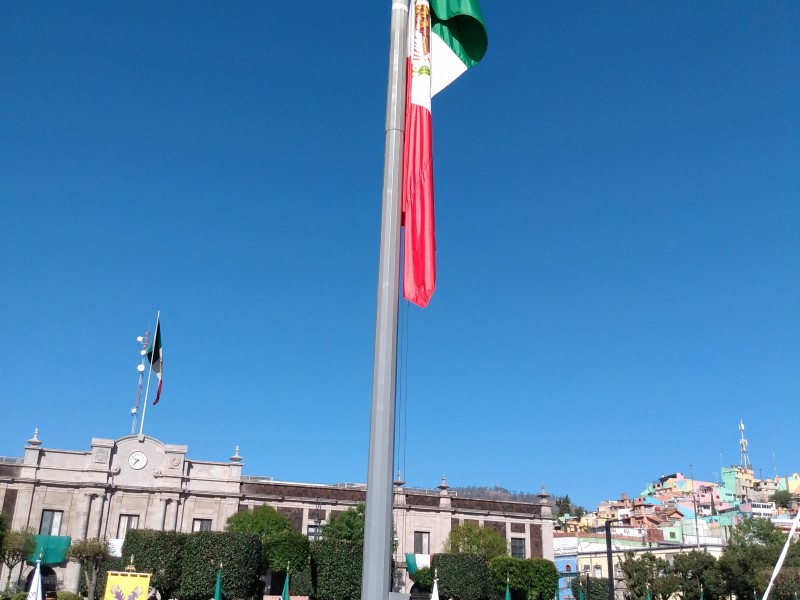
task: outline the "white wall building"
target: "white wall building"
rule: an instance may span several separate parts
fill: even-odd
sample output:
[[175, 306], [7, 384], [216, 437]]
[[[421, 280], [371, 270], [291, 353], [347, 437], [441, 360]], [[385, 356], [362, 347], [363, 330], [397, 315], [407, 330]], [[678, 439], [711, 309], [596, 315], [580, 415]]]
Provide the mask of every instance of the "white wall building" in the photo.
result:
[[[243, 461], [237, 450], [226, 462], [189, 459], [186, 445], [165, 444], [151, 437], [131, 435], [119, 439], [93, 438], [89, 450], [77, 451], [45, 448], [35, 432], [20, 458], [0, 461], [0, 504], [12, 530], [31, 526], [46, 541], [58, 541], [63, 535], [75, 539], [106, 537], [119, 549], [129, 528], [183, 531], [222, 530], [229, 516], [267, 503], [289, 518], [296, 530], [314, 538], [319, 535], [321, 525], [333, 515], [365, 501], [365, 486], [360, 484], [322, 485], [273, 481], [270, 477], [242, 476]], [[394, 525], [398, 537], [396, 591], [409, 591], [411, 584], [405, 572], [405, 553], [427, 554], [439, 552], [453, 525], [467, 521], [494, 529], [508, 541], [510, 552], [516, 556], [553, 558], [551, 509], [544, 501], [532, 503], [461, 498], [449, 491], [445, 481], [435, 490], [410, 489], [397, 485], [394, 496]], [[78, 567], [72, 563], [52, 563], [44, 570], [47, 586], [74, 591], [78, 588]], [[25, 563], [12, 572], [12, 581], [25, 582], [33, 567]], [[0, 575], [5, 582], [5, 568]]]

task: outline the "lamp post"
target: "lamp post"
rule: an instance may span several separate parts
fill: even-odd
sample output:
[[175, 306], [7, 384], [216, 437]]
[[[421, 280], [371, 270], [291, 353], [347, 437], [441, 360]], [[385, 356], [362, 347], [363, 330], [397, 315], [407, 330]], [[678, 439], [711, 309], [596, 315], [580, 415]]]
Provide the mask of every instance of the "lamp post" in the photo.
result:
[[618, 522], [623, 519], [609, 519], [605, 521], [606, 550], [607, 556], [608, 580], [608, 584], [609, 600], [615, 600], [615, 589], [613, 569], [611, 534], [611, 523]]

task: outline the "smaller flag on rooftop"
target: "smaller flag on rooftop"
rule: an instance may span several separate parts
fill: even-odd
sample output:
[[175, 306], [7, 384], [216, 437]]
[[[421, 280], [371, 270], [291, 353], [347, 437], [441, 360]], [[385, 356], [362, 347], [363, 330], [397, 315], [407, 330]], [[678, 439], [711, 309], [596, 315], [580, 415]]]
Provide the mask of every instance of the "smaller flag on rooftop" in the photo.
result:
[[162, 388], [163, 354], [161, 338], [160, 321], [157, 320], [154, 338], [147, 352], [147, 357], [153, 373], [155, 373], [159, 381], [157, 391], [156, 397], [153, 403], [154, 406], [159, 402], [161, 394]]

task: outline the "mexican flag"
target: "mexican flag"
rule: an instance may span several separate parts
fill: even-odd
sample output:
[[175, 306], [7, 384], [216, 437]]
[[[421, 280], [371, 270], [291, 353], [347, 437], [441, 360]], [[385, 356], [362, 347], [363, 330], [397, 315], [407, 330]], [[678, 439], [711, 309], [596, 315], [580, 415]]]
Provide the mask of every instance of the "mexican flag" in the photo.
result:
[[431, 98], [481, 59], [485, 53], [488, 42], [487, 35], [477, 0], [410, 0], [407, 51], [407, 78], [404, 149], [403, 188], [404, 259], [403, 280], [403, 297], [422, 307], [426, 307], [435, 289], [435, 250], [433, 192]]
[[154, 406], [159, 402], [162, 389], [162, 373], [163, 369], [161, 336], [160, 325], [160, 321], [157, 320], [154, 338], [147, 352], [147, 357], [153, 371], [159, 380], [156, 398], [153, 403]]
[[425, 568], [430, 568], [432, 555], [428, 554], [416, 554], [406, 553], [407, 570], [410, 575], [414, 575], [418, 569]]

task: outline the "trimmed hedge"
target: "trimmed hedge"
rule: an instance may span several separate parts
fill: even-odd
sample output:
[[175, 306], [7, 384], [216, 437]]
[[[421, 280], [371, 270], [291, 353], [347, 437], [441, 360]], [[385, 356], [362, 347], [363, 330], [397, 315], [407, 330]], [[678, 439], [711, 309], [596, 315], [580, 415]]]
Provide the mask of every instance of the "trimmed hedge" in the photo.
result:
[[84, 600], [80, 596], [74, 593], [67, 591], [57, 591], [57, 600]]
[[528, 600], [549, 600], [555, 597], [558, 591], [559, 572], [552, 561], [537, 557], [528, 559], [524, 561], [530, 565], [531, 579], [531, 584], [528, 590]]
[[328, 540], [324, 539], [312, 545], [312, 581], [315, 585], [316, 590], [315, 597], [326, 600], [358, 600], [361, 596], [361, 590], [363, 555], [363, 542], [332, 539]]
[[454, 600], [493, 600], [501, 597], [492, 584], [488, 563], [481, 555], [461, 553], [459, 554], [442, 554], [434, 555], [431, 568], [438, 571], [438, 588], [440, 597], [450, 598]]
[[131, 555], [134, 557], [134, 564], [138, 571], [152, 573], [151, 586], [158, 590], [162, 598], [169, 599], [180, 586], [184, 549], [186, 542], [187, 534], [173, 531], [161, 531], [142, 529], [129, 529], [126, 535], [122, 551], [123, 563], [129, 564]]
[[527, 600], [528, 596], [528, 592], [531, 582], [531, 575], [529, 566], [527, 561], [523, 559], [506, 556], [502, 556], [494, 558], [490, 561], [489, 566], [494, 587], [498, 590], [505, 591], [506, 582], [508, 582], [513, 600]]
[[290, 596], [314, 596], [314, 584], [312, 576], [312, 568], [310, 563], [303, 569], [296, 572], [292, 568], [290, 583]]
[[310, 554], [310, 543], [307, 537], [292, 531], [282, 531], [277, 533], [263, 536], [262, 541], [264, 559], [267, 567], [275, 571], [286, 571], [288, 564], [291, 571], [302, 570], [309, 566]]
[[206, 600], [213, 596], [217, 571], [222, 563], [222, 590], [224, 598], [244, 598], [252, 596], [257, 591], [262, 550], [260, 538], [257, 534], [226, 532], [197, 532], [187, 537], [184, 549], [180, 588], [177, 595], [184, 600]]

